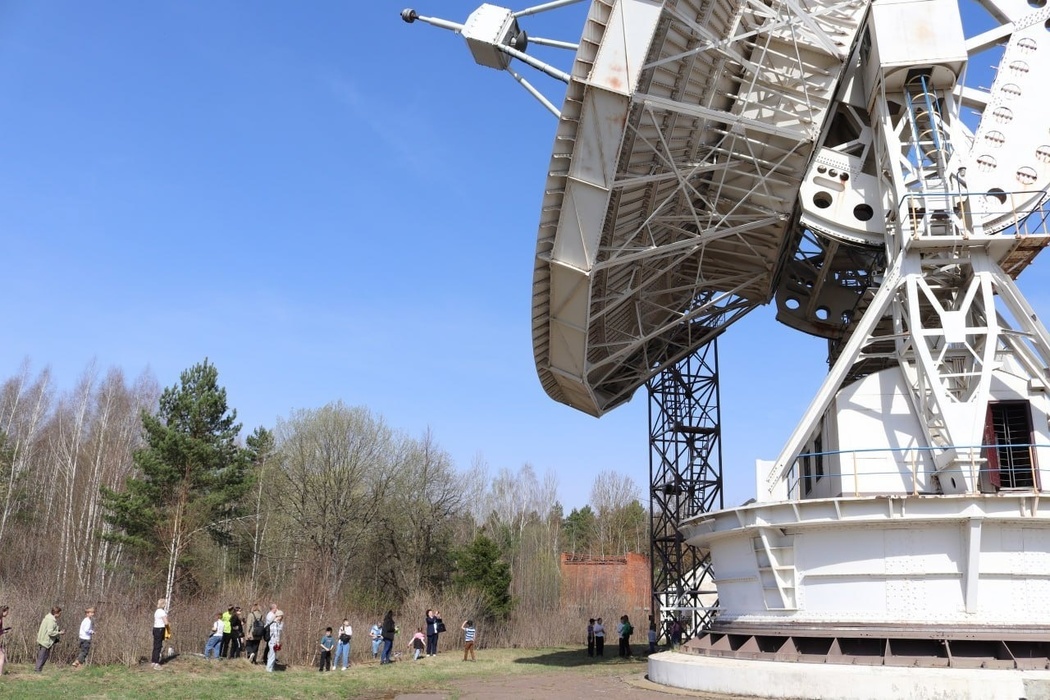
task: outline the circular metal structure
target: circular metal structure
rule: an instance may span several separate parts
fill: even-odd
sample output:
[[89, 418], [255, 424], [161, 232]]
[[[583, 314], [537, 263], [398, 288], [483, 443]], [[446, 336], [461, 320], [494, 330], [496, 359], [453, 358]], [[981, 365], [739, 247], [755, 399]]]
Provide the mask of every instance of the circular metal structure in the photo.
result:
[[[1049, 243], [1050, 125], [1041, 94], [1050, 77], [1050, 11], [1045, 0], [593, 0], [570, 73], [561, 73], [524, 55], [520, 13], [484, 5], [459, 26], [479, 63], [511, 71], [514, 57], [568, 83], [561, 110], [539, 98], [559, 118], [540, 219], [533, 287], [533, 346], [539, 378], [550, 397], [594, 416], [613, 410], [658, 373], [671, 372], [748, 312], [775, 299], [778, 321], [828, 340], [830, 372], [776, 460], [758, 465], [756, 503], [714, 512], [682, 512], [674, 534], [711, 557], [718, 587], [718, 617], [691, 648], [706, 658], [771, 662], [763, 671], [708, 673], [656, 656], [649, 665], [664, 682], [702, 690], [800, 698], [807, 691], [789, 683], [758, 688], [755, 677], [776, 678], [776, 662], [814, 661], [885, 666], [1010, 669], [1008, 694], [1030, 682], [1050, 683], [1050, 574], [1050, 522], [1039, 502], [1050, 477], [1050, 335], [1013, 281]], [[856, 687], [837, 671], [825, 692], [840, 697], [890, 696], [906, 686], [884, 673], [882, 691]], [[1002, 680], [956, 674], [942, 678], [976, 697]], [[681, 483], [676, 472], [661, 488], [676, 499], [696, 493], [697, 482]], [[678, 421], [667, 432], [693, 434], [691, 445], [718, 428]], [[919, 697], [932, 676], [921, 675], [903, 693]]]

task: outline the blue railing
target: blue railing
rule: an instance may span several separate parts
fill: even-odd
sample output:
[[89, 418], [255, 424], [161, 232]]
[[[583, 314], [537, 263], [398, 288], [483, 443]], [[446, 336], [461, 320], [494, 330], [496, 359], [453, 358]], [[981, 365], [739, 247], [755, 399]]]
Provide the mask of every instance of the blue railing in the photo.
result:
[[[1040, 490], [1040, 482], [1035, 451], [1041, 448], [1050, 450], [1050, 444], [1024, 443], [984, 443], [975, 445], [957, 445], [941, 447], [914, 446], [893, 448], [885, 447], [819, 451], [800, 453], [787, 475], [788, 498], [819, 497], [819, 484], [839, 482], [836, 492], [825, 495], [856, 495], [883, 492], [889, 493], [932, 494], [940, 492], [934, 479], [938, 472], [934, 465], [933, 454], [953, 450], [964, 458], [970, 456], [970, 462], [965, 468], [974, 493], [1000, 488]], [[879, 454], [890, 454], [884, 461], [895, 465], [891, 470], [872, 469], [876, 460], [864, 458]], [[988, 466], [989, 450], [993, 454], [999, 466]], [[899, 488], [890, 488], [890, 481], [900, 478]]]

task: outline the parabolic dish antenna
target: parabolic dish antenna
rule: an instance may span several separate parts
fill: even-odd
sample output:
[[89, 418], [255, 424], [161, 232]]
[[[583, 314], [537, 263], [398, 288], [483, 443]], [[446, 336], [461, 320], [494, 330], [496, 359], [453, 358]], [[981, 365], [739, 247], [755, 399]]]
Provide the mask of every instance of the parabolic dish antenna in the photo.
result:
[[[973, 3], [970, 36], [964, 36], [955, 1], [896, 2], [874, 19], [866, 0], [773, 1], [719, 0], [594, 0], [578, 45], [530, 39], [577, 50], [571, 73], [562, 73], [524, 54], [530, 40], [518, 23], [525, 16], [571, 4], [570, 0], [517, 11], [482, 4], [463, 25], [404, 12], [405, 21], [422, 20], [462, 33], [479, 64], [509, 71], [559, 119], [541, 212], [533, 290], [534, 353], [540, 379], [549, 396], [596, 417], [624, 402], [652, 376], [692, 353], [752, 309], [777, 298], [778, 318], [794, 328], [829, 338], [833, 358], [858, 321], [892, 256], [886, 256], [887, 224], [902, 212], [893, 198], [929, 189], [923, 153], [947, 146], [942, 164], [957, 216], [966, 216], [968, 229], [990, 233], [1008, 229], [1042, 204], [1047, 186], [1048, 138], [1035, 87], [1045, 61], [1037, 57], [1046, 37], [1044, 0]], [[899, 115], [902, 105], [878, 91], [895, 91], [926, 65], [931, 86], [950, 78], [950, 104], [906, 105], [908, 120], [897, 129], [917, 129], [916, 145], [901, 147], [903, 179], [880, 180], [876, 111], [884, 104]], [[514, 57], [569, 84], [560, 111], [511, 67]], [[1045, 243], [1004, 237], [994, 255], [1015, 278]], [[914, 20], [946, 11], [951, 19], [933, 39]], [[969, 56], [982, 56], [979, 73], [995, 82], [969, 85], [962, 81]], [[1001, 57], [1006, 46], [1010, 57], [993, 76], [983, 69]], [[855, 376], [887, 364], [866, 360]], [[960, 108], [973, 111], [975, 119], [961, 119]]]
[[[711, 555], [718, 587], [718, 615], [695, 649], [711, 658], [843, 661], [866, 665], [1050, 669], [1050, 511], [1040, 505], [1043, 483], [1050, 483], [1050, 335], [1013, 281], [1049, 243], [1050, 129], [1045, 93], [1050, 81], [1050, 8], [1045, 0], [593, 0], [570, 72], [544, 71], [568, 83], [558, 120], [540, 219], [533, 289], [533, 350], [540, 379], [550, 397], [597, 417], [623, 403], [648, 380], [696, 352], [750, 310], [774, 300], [780, 322], [828, 340], [830, 371], [777, 460], [759, 465], [756, 503], [708, 513], [683, 508], [674, 536]], [[462, 32], [480, 64], [508, 70], [529, 45], [518, 18], [569, 3], [559, 2], [516, 13], [483, 4], [464, 25], [432, 23]], [[671, 656], [650, 659], [650, 678], [682, 687], [748, 694], [755, 676], [726, 667], [685, 670]], [[835, 697], [899, 697], [945, 680], [917, 676], [908, 692], [899, 667], [858, 687], [851, 672], [823, 671]], [[1020, 696], [1029, 677], [951, 677], [975, 697]], [[669, 496], [688, 499], [696, 482], [670, 484]], [[805, 689], [784, 686], [785, 698], [805, 695]]]
[[[957, 213], [969, 216], [968, 229], [992, 233], [1013, 225], [1042, 203], [1047, 186], [1046, 118], [1040, 115], [1036, 73], [1050, 62], [1033, 58], [1046, 43], [1045, 11], [1024, 2], [986, 4], [997, 25], [977, 37], [952, 36], [939, 43], [915, 30], [914, 16], [943, 11], [945, 2], [896, 3], [868, 24], [867, 42], [878, 31], [881, 63], [859, 39], [869, 13], [868, 2], [651, 2], [593, 2], [561, 115], [542, 209], [534, 284], [534, 349], [541, 381], [551, 397], [597, 416], [627, 400], [648, 378], [694, 351], [752, 309], [777, 297], [779, 318], [793, 327], [834, 340], [833, 351], [849, 336], [890, 259], [885, 255], [887, 219], [902, 213], [896, 197], [930, 188], [929, 174], [921, 172], [922, 146], [898, 149], [906, 164], [896, 192], [880, 183], [874, 131], [882, 99], [899, 117], [901, 105], [879, 92], [900, 87], [910, 71], [932, 63], [931, 72], [961, 76], [969, 55], [1006, 43], [1010, 56], [989, 90], [953, 81], [954, 106], [936, 102], [936, 117], [911, 104], [910, 119], [897, 127], [906, 143], [913, 128], [928, 149], [955, 144], [945, 158]], [[994, 254], [1015, 277], [1046, 242], [1005, 237]], [[979, 112], [974, 132], [957, 117], [960, 105]], [[958, 18], [956, 3], [950, 1], [947, 16]], [[954, 55], [942, 56], [950, 39]]]

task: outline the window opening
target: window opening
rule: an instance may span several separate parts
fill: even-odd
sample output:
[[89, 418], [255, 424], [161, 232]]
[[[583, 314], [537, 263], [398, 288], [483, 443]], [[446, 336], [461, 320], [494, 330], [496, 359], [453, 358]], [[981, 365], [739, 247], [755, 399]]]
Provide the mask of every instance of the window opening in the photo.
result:
[[811, 453], [805, 456], [802, 461], [802, 465], [804, 486], [804, 494], [809, 495], [818, 481], [824, 476], [823, 453], [822, 436], [818, 434], [815, 438], [812, 447]]
[[1035, 488], [1035, 481], [1033, 455], [1031, 448], [1032, 436], [1030, 406], [1027, 401], [990, 402], [987, 417], [985, 436], [986, 444], [985, 455], [991, 483], [995, 486], [1006, 489], [1019, 488]]

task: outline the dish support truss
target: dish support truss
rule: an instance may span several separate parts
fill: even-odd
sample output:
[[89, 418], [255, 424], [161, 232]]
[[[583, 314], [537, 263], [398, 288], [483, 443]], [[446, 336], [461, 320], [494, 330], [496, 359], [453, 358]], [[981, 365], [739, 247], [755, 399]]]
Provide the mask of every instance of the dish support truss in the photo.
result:
[[[570, 74], [543, 71], [568, 83], [556, 133], [541, 215], [534, 278], [534, 351], [540, 380], [550, 396], [596, 417], [629, 399], [636, 389], [651, 380], [651, 465], [654, 529], [654, 596], [677, 613], [706, 617], [704, 587], [710, 568], [677, 532], [677, 521], [722, 504], [714, 338], [731, 323], [771, 298], [797, 214], [796, 198], [864, 15], [864, 0], [830, 0], [765, 3], [742, 0], [595, 0], [591, 5]], [[510, 71], [511, 58], [522, 59], [527, 37], [518, 20], [530, 11], [568, 4], [561, 1], [518, 13], [484, 4], [462, 24], [402, 12], [405, 21], [420, 20], [462, 34], [478, 64]]]
[[558, 124], [541, 216], [533, 289], [534, 353], [541, 382], [551, 397], [596, 417], [624, 402], [650, 378], [689, 355], [743, 315], [771, 299], [798, 216], [797, 196], [864, 16], [863, 0], [752, 2], [748, 0], [595, 0], [591, 5]]

